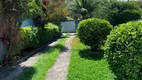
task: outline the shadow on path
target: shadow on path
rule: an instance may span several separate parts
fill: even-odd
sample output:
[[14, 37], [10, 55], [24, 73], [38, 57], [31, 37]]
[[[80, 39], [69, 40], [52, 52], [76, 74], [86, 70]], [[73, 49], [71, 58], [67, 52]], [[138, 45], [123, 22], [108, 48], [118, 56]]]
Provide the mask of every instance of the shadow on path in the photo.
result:
[[26, 74], [28, 75], [25, 75], [27, 79], [23, 79], [26, 80], [31, 80], [32, 76], [36, 73], [36, 70], [32, 67], [31, 66], [35, 64], [39, 57], [43, 54], [45, 54], [46, 51], [50, 50], [49, 51], [48, 53], [52, 53], [50, 52], [53, 51], [48, 49], [54, 48], [59, 49], [61, 47], [63, 47], [63, 45], [56, 45], [57, 41], [54, 42], [50, 44], [46, 44], [43, 46], [31, 52], [27, 52], [26, 54], [28, 55], [17, 62], [16, 61], [16, 65], [15, 63], [12, 67], [9, 67], [4, 69], [0, 69], [0, 80], [17, 80], [17, 79], [19, 76], [20, 75], [25, 71], [29, 70], [30, 73]]
[[[30, 72], [24, 76], [28, 76], [28, 77], [26, 77], [26, 79], [23, 80], [31, 80], [32, 76], [30, 76], [36, 73], [36, 70], [33, 67], [25, 67], [25, 66], [18, 65], [14, 67], [12, 69], [6, 69], [12, 72], [11, 73], [7, 73], [7, 74], [4, 71], [1, 71], [0, 78], [1, 80], [17, 80], [18, 76], [20, 75], [20, 73], [24, 72], [24, 70], [28, 70], [29, 68]], [[28, 75], [29, 75], [29, 76]]]

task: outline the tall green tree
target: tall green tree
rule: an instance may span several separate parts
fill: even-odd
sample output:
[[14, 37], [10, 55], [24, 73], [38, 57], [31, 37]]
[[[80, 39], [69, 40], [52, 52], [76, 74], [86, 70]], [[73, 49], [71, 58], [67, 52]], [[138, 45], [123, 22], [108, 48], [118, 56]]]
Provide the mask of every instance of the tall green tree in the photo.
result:
[[[6, 30], [10, 30], [10, 29], [12, 25], [16, 27], [16, 26], [20, 26], [16, 24], [19, 22], [20, 22], [21, 16], [24, 12], [25, 10], [26, 12], [27, 7], [27, 3], [31, 0], [0, 0], [0, 34], [4, 31]], [[11, 31], [7, 31], [9, 32]]]
[[99, 18], [105, 19], [109, 21], [110, 21], [110, 23], [114, 26], [119, 24], [126, 23], [126, 22], [135, 20], [140, 19], [141, 15], [141, 13], [140, 2], [138, 1], [128, 1], [130, 2], [125, 1], [111, 0], [112, 1], [101, 0], [99, 4], [99, 5], [95, 11], [94, 9], [94, 17]]
[[27, 9], [24, 13], [23, 17], [26, 18], [36, 18], [37, 16], [41, 16], [42, 14], [42, 1], [40, 0], [30, 0], [27, 5]]
[[93, 16], [93, 12], [97, 5], [97, 1], [93, 0], [75, 0], [73, 3], [73, 4], [70, 9], [72, 12], [72, 13], [77, 14], [78, 14], [84, 19], [88, 18]]
[[[5, 22], [1, 22], [4, 21], [6, 20], [6, 17], [12, 17], [13, 19], [20, 19], [20, 17], [27, 9], [27, 3], [31, 0], [0, 0], [0, 22], [1, 24]], [[18, 21], [20, 20], [16, 20]]]
[[65, 4], [64, 0], [57, 0], [59, 1], [55, 0], [50, 0], [49, 3], [48, 3], [44, 6], [46, 6], [45, 9], [47, 10], [44, 11], [43, 18], [45, 21], [54, 22], [54, 21], [59, 22], [65, 20], [68, 14], [68, 10], [65, 6]]

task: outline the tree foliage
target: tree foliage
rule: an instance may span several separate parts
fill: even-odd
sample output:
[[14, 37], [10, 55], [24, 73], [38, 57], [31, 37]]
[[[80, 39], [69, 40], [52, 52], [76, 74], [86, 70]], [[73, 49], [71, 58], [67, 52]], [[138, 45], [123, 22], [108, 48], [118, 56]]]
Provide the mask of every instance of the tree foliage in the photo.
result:
[[84, 19], [88, 18], [93, 16], [93, 12], [96, 7], [96, 6], [98, 2], [93, 0], [75, 0], [73, 3], [72, 7], [70, 9], [74, 14], [78, 14]]
[[24, 13], [23, 17], [26, 18], [36, 18], [37, 16], [41, 16], [42, 14], [42, 4], [41, 0], [33, 0], [29, 1], [29, 3], [27, 5], [27, 9]]
[[102, 0], [100, 4], [100, 8], [99, 6], [94, 12], [94, 17], [101, 18], [105, 19], [110, 21], [112, 25], [116, 25], [130, 21], [140, 19], [141, 15], [141, 13], [140, 2], [136, 2], [132, 1], [126, 2], [114, 1], [116, 0], [112, 1], [109, 1], [111, 2], [104, 0]]
[[50, 2], [45, 5], [45, 9], [46, 9], [43, 14], [43, 19], [47, 21], [60, 21], [66, 19], [66, 17], [68, 14], [68, 10], [64, 5], [64, 1], [63, 0], [53, 1], [55, 0], [51, 1], [53, 0], [49, 1]]
[[21, 17], [25, 11], [26, 9], [27, 11], [27, 2], [28, 4], [29, 0], [0, 0], [0, 39], [5, 45], [7, 49], [7, 50], [4, 54], [3, 53], [4, 57], [3, 63], [6, 63], [7, 62], [7, 58], [11, 56], [13, 51], [12, 51], [15, 43], [16, 43], [19, 38], [17, 37], [19, 37], [18, 34], [19, 36], [18, 31], [18, 27], [20, 26], [19, 22], [21, 21]]

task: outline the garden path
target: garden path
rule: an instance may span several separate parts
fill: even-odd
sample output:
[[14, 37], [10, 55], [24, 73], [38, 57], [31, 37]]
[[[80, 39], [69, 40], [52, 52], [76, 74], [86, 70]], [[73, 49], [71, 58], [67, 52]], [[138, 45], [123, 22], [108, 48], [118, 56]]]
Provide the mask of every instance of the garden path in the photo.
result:
[[[18, 76], [26, 69], [30, 67], [37, 62], [38, 58], [43, 54], [41, 53], [44, 53], [48, 48], [53, 46], [57, 44], [55, 43], [59, 42], [57, 41], [54, 42], [50, 44], [47, 44], [37, 49], [30, 53], [31, 54], [33, 54], [34, 52], [35, 55], [32, 56], [23, 62], [19, 64], [18, 64], [15, 66], [13, 66], [7, 69], [0, 70], [0, 80], [17, 80]], [[36, 51], [36, 54], [35, 53]]]
[[74, 34], [72, 33], [70, 33], [70, 37], [69, 38], [66, 42], [65, 46], [58, 58], [54, 64], [50, 70], [49, 68], [48, 74], [47, 72], [46, 79], [44, 80], [66, 80], [66, 78], [68, 70], [69, 63], [71, 54], [71, 43], [74, 36]]

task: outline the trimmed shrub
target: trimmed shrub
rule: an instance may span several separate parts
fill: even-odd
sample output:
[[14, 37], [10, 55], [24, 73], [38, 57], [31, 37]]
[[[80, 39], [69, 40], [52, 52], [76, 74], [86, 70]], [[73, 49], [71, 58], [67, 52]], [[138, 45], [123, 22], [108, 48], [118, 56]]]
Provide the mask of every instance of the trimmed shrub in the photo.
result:
[[86, 45], [90, 46], [92, 50], [97, 49], [103, 42], [106, 38], [106, 37], [110, 32], [110, 31], [112, 28], [111, 24], [107, 21], [102, 19], [93, 18], [91, 19], [84, 20], [80, 22], [77, 30], [77, 34], [79, 37], [81, 41], [82, 42]]
[[33, 44], [32, 42], [34, 42], [33, 39], [33, 38], [37, 37], [35, 35], [38, 33], [34, 33], [33, 29], [36, 30], [38, 29], [36, 27], [28, 26], [26, 27], [21, 28], [20, 33], [20, 40], [21, 44], [23, 47], [24, 48], [28, 48], [34, 45]]
[[45, 30], [47, 30], [47, 32], [51, 32], [49, 34], [54, 37], [50, 38], [53, 39], [59, 37], [61, 35], [61, 31], [59, 27], [51, 23], [45, 25]]
[[21, 28], [21, 34], [20, 32], [21, 36], [21, 40], [23, 44], [23, 47], [26, 48], [35, 48], [40, 46], [44, 44], [45, 43], [50, 42], [55, 39], [61, 36], [61, 31], [60, 33], [59, 27], [51, 23], [49, 23], [45, 25], [44, 30], [43, 32], [41, 29], [42, 28], [29, 26], [27, 27]]
[[106, 48], [105, 52], [107, 56], [110, 66], [115, 73], [118, 78], [118, 80], [142, 80], [142, 21], [137, 21], [139, 22], [129, 22], [125, 24], [122, 24], [114, 28], [111, 32], [107, 39], [105, 46]]

